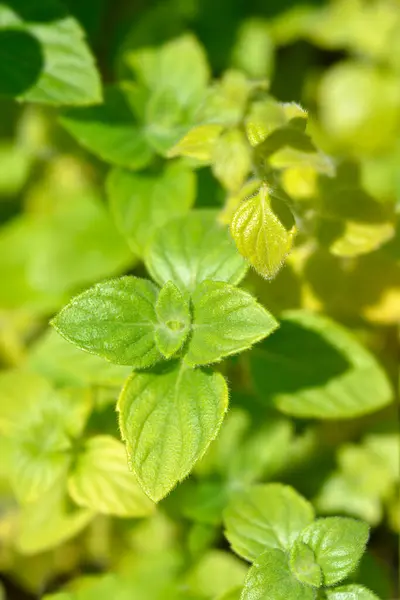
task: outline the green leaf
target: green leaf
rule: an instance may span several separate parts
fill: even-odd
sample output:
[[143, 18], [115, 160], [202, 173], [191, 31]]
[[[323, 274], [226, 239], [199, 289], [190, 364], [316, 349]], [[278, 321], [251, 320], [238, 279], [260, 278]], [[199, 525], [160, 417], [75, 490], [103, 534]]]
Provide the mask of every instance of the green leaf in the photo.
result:
[[100, 197], [90, 192], [74, 193], [73, 197], [69, 195], [61, 201], [60, 197], [56, 208], [53, 203], [60, 193], [53, 182], [48, 192], [51, 197], [51, 209], [47, 212], [28, 212], [8, 222], [0, 231], [0, 278], [8, 281], [8, 286], [0, 286], [0, 303], [4, 309], [25, 308], [46, 316], [60, 308], [75, 289], [81, 289], [94, 282], [120, 273], [131, 267], [134, 260], [127, 244], [114, 225]]
[[[0, 143], [0, 163], [2, 166], [0, 174], [0, 196], [14, 196], [20, 192], [28, 179], [30, 172], [32, 163], [32, 159], [29, 152], [23, 147], [16, 143], [7, 142], [2, 140]], [[0, 47], [1, 45], [1, 30], [0, 32]], [[1, 55], [1, 47], [0, 52]]]
[[[400, 99], [396, 73], [390, 70], [382, 71], [376, 64], [353, 60], [342, 60], [325, 72], [319, 83], [318, 96], [321, 124], [340, 152], [355, 153], [359, 156], [368, 155], [378, 155], [390, 145], [393, 139], [393, 132], [396, 128]], [[374, 132], [373, 136], [368, 135], [367, 130], [370, 126]]]
[[243, 351], [270, 334], [279, 326], [276, 320], [248, 293], [224, 282], [210, 281], [203, 281], [196, 288], [192, 295], [193, 317], [192, 333], [189, 343], [185, 361], [192, 366], [209, 364], [221, 360], [223, 357]]
[[157, 321], [155, 306], [158, 290], [150, 281], [134, 277], [126, 276], [121, 278], [110, 280], [97, 284], [76, 297], [53, 319], [52, 324], [63, 337], [80, 348], [118, 364], [129, 365], [135, 368], [145, 368], [160, 360], [161, 356], [155, 344], [154, 334]]
[[176, 286], [171, 282], [167, 282], [160, 291], [155, 308], [159, 322], [159, 326], [156, 331], [155, 338], [157, 346], [160, 351], [166, 358], [170, 358], [174, 354], [181, 348], [187, 337], [190, 329], [191, 319], [190, 307], [188, 302]]
[[118, 598], [118, 600], [128, 600], [132, 593], [132, 583], [125, 578], [120, 577], [111, 572], [100, 575], [84, 575], [72, 581], [67, 591], [44, 596], [43, 600], [106, 600], [110, 598]]
[[103, 104], [97, 106], [68, 110], [60, 119], [62, 126], [84, 147], [106, 162], [119, 166], [135, 170], [143, 168], [149, 164], [153, 156], [153, 151], [149, 146], [140, 119], [146, 99], [143, 90], [130, 83], [124, 83], [119, 85], [110, 86], [105, 89]]
[[152, 502], [146, 497], [138, 484], [134, 475], [129, 471], [127, 463], [126, 452], [123, 444], [111, 436], [99, 435], [86, 440], [82, 450], [78, 456], [68, 479], [68, 490], [72, 498], [78, 505], [100, 513], [113, 515], [121, 517], [142, 517], [151, 514], [154, 508]]
[[12, 484], [17, 499], [22, 503], [30, 503], [38, 501], [42, 495], [56, 485], [63, 490], [72, 456], [73, 440], [80, 435], [85, 424], [91, 407], [90, 396], [85, 392], [74, 390], [66, 393], [51, 391], [46, 395], [37, 398], [31, 397], [29, 407], [21, 417], [13, 435], [12, 468]]
[[144, 115], [146, 137], [150, 145], [160, 154], [165, 155], [170, 148], [179, 141], [193, 124], [195, 111], [204, 94], [209, 77], [209, 70], [204, 50], [192, 35], [185, 35], [168, 42], [159, 48], [147, 48], [128, 53], [125, 58], [126, 63], [134, 72], [141, 85], [145, 86], [148, 90], [149, 98]]
[[315, 587], [320, 587], [322, 584], [322, 572], [320, 566], [317, 564], [314, 552], [311, 548], [302, 542], [297, 542], [293, 548], [290, 558], [290, 567], [292, 572], [301, 583]]
[[304, 586], [294, 578], [290, 571], [286, 554], [282, 550], [274, 549], [269, 549], [259, 556], [250, 569], [248, 573], [240, 600], [314, 600], [316, 596], [314, 588]]
[[32, 348], [28, 358], [28, 364], [29, 368], [52, 381], [57, 385], [63, 386], [67, 385], [86, 386], [121, 386], [131, 372], [131, 367], [115, 365], [95, 355], [90, 354], [81, 350], [63, 338], [55, 330], [49, 329]]
[[254, 148], [260, 144], [276, 129], [286, 124], [286, 119], [282, 105], [271, 97], [268, 97], [263, 99], [252, 102], [246, 116], [245, 123], [246, 133], [250, 143]]
[[46, 493], [42, 495], [38, 501], [24, 506], [19, 517], [17, 534], [14, 541], [17, 551], [25, 555], [31, 555], [45, 552], [59, 546], [79, 533], [87, 526], [94, 517], [94, 513], [86, 509], [78, 509], [72, 508], [65, 498], [63, 488], [57, 485]]
[[202, 47], [193, 35], [187, 34], [168, 42], [159, 48], [155, 49], [141, 49], [128, 54], [125, 59], [126, 64], [133, 70], [139, 81], [152, 91], [167, 90], [173, 93], [181, 106], [188, 106], [198, 102], [201, 98], [209, 79], [209, 69], [206, 56]]
[[35, 250], [28, 259], [28, 273], [30, 281], [40, 290], [62, 294], [67, 290], [73, 291], [100, 280], [123, 272], [132, 265], [133, 259], [128, 246], [114, 225], [101, 197], [87, 193], [74, 195], [73, 199], [68, 199], [68, 208], [52, 214], [40, 216], [32, 224], [34, 234], [36, 228]]
[[172, 221], [157, 231], [147, 250], [145, 258], [146, 267], [155, 281], [161, 285], [171, 280], [182, 290], [193, 291], [199, 283], [207, 279], [218, 281], [225, 281], [232, 284], [238, 284], [244, 276], [246, 271], [246, 266], [245, 262], [236, 250], [234, 244], [225, 228], [217, 222], [217, 213], [209, 210], [198, 210], [192, 212], [183, 218]]
[[185, 583], [193, 593], [198, 593], [201, 597], [210, 598], [223, 594], [231, 589], [243, 584], [246, 575], [247, 569], [244, 563], [230, 553], [220, 550], [213, 549], [204, 555], [200, 560], [190, 571], [186, 579]]
[[332, 243], [330, 250], [334, 255], [346, 257], [354, 257], [374, 251], [393, 237], [395, 233], [395, 228], [394, 224], [390, 222], [376, 223], [361, 223], [349, 221], [345, 223], [345, 228], [341, 236]]
[[333, 177], [335, 173], [333, 161], [328, 156], [317, 150], [307, 133], [303, 131], [306, 124], [306, 118], [294, 115], [292, 121], [295, 125], [291, 123], [272, 132], [270, 136], [256, 149], [256, 153], [260, 159], [262, 164], [269, 168], [280, 170], [302, 166], [313, 167], [316, 171]]
[[235, 552], [249, 561], [253, 561], [267, 548], [274, 549], [289, 550], [295, 540], [302, 530], [313, 521], [314, 513], [312, 506], [290, 486], [272, 483], [272, 484], [259, 485], [251, 487], [246, 491], [234, 496], [224, 514], [225, 534]]
[[84, 33], [78, 21], [68, 15], [62, 5], [55, 0], [49, 0], [44, 4], [33, 3], [29, 0], [13, 0], [13, 2], [0, 3], [0, 93], [15, 96], [20, 100], [53, 105], [83, 105], [99, 102], [101, 98], [100, 78], [94, 63], [94, 59], [84, 39]]
[[[222, 512], [226, 505], [229, 498], [230, 492], [229, 488], [224, 481], [215, 481], [206, 479], [201, 481], [187, 481], [181, 489], [177, 491], [179, 505], [183, 516], [191, 521], [216, 527], [220, 525], [222, 518]], [[195, 468], [195, 474], [199, 470]], [[171, 501], [175, 500], [172, 497]]]
[[[374, 526], [378, 525], [383, 516], [383, 510], [382, 501], [379, 494], [380, 490], [376, 493], [372, 492], [368, 493], [358, 487], [357, 476], [353, 480], [338, 472], [331, 475], [324, 481], [314, 502], [319, 512], [326, 515], [331, 514], [342, 514], [362, 519]], [[358, 474], [362, 477], [369, 471], [364, 472], [360, 470]], [[376, 481], [379, 489], [380, 478]]]
[[224, 470], [232, 481], [241, 481], [244, 483], [252, 483], [273, 478], [284, 467], [287, 460], [287, 453], [293, 433], [293, 427], [290, 421], [286, 419], [276, 418], [267, 418], [258, 429], [252, 428], [247, 432], [246, 439], [242, 443], [241, 452], [232, 451], [228, 465], [222, 469]]
[[185, 110], [180, 104], [178, 99], [174, 91], [167, 89], [160, 89], [153, 93], [150, 97], [146, 107], [145, 118], [145, 124], [146, 138], [153, 149], [158, 153], [164, 156], [168, 155], [168, 150], [179, 141], [186, 132], [191, 123]]
[[254, 349], [250, 358], [252, 376], [259, 395], [268, 403], [273, 402], [279, 410], [295, 416], [331, 419], [342, 418], [350, 418], [377, 410], [391, 401], [392, 391], [388, 378], [372, 354], [368, 351], [343, 327], [327, 318], [304, 311], [293, 311], [284, 314], [278, 331], [266, 342]]
[[339, 469], [333, 472], [323, 483], [315, 500], [317, 506], [320, 512], [327, 514], [345, 514], [362, 519], [375, 526], [381, 521], [383, 514], [383, 502], [390, 494], [399, 473], [399, 446], [400, 438], [399, 434], [383, 433], [368, 435], [363, 444], [342, 444], [338, 451], [337, 458]]
[[118, 228], [124, 235], [135, 254], [142, 256], [145, 248], [157, 228], [164, 226], [169, 220], [179, 217], [187, 212], [194, 202], [196, 191], [196, 179], [193, 171], [179, 163], [173, 163], [168, 165], [160, 175], [142, 174], [136, 174], [120, 169], [113, 169], [107, 178], [107, 190], [112, 212]]
[[[231, 225], [231, 233], [241, 254], [246, 258], [259, 274], [268, 279], [272, 279], [278, 272], [291, 249], [296, 229], [291, 215], [284, 214], [284, 222], [276, 212], [277, 200], [273, 206], [271, 194], [267, 186], [263, 185], [259, 190], [258, 194], [244, 201], [235, 212]], [[283, 204], [280, 208], [281, 213], [283, 209]]]
[[187, 369], [177, 364], [159, 372], [133, 374], [124, 387], [118, 403], [120, 429], [126, 442], [130, 463], [143, 489], [152, 500], [159, 501], [180, 481], [188, 475], [196, 462], [205, 452], [212, 440], [216, 437], [227, 409], [228, 393], [224, 378], [219, 374]]
[[241, 594], [241, 587], [237, 587], [233, 589], [222, 595], [218, 596], [216, 600], [240, 600]]
[[299, 550], [298, 545], [304, 543], [311, 549], [314, 554], [315, 560], [321, 569], [323, 578], [321, 583], [326, 586], [330, 586], [339, 582], [354, 571], [364, 552], [369, 535], [369, 528], [367, 524], [353, 519], [341, 517], [320, 518], [302, 531], [291, 550], [291, 562], [295, 561], [299, 554], [305, 554], [301, 546]]
[[206, 164], [211, 162], [212, 157], [215, 145], [223, 129], [223, 126], [218, 124], [203, 124], [190, 129], [182, 138], [182, 139], [169, 150], [167, 155], [171, 158], [178, 156], [182, 156], [190, 158], [198, 159]]
[[373, 592], [361, 585], [353, 584], [338, 587], [330, 590], [328, 589], [325, 591], [327, 600], [379, 600], [378, 596], [376, 596]]
[[[280, 416], [270, 415], [266, 418], [257, 419], [257, 423], [253, 423], [247, 410], [233, 406], [229, 412], [221, 428], [220, 434], [196, 470], [200, 475], [219, 473], [228, 483], [228, 487], [236, 485], [240, 481], [242, 485], [249, 485], [258, 481], [264, 481], [274, 476], [286, 463], [288, 456], [288, 449], [291, 443], [293, 435], [293, 426], [289, 420]], [[242, 401], [247, 404], [254, 401], [253, 397], [247, 397]], [[233, 398], [233, 404], [237, 398], [235, 394]], [[240, 446], [240, 452], [235, 451]]]
[[228, 414], [221, 428], [218, 438], [214, 441], [206, 455], [196, 468], [196, 472], [202, 477], [207, 477], [211, 476], [215, 473], [220, 473], [229, 479], [230, 471], [230, 462], [235, 460], [233, 456], [236, 447], [242, 446], [244, 436], [250, 427], [251, 422], [250, 417], [247, 411], [231, 406]]
[[240, 71], [229, 69], [223, 73], [220, 80], [216, 81], [208, 89], [204, 99], [196, 115], [196, 121], [205, 124], [218, 124], [228, 128], [239, 126], [246, 110], [250, 94], [254, 89], [258, 87], [258, 82], [249, 81], [245, 75]]
[[256, 18], [252, 18], [244, 21], [240, 28], [233, 53], [233, 59], [234, 63], [251, 77], [255, 79], [263, 78], [261, 79], [269, 78], [273, 69], [274, 55], [274, 48], [269, 29], [269, 23], [266, 19]]
[[397, 480], [400, 469], [400, 432], [397, 430], [394, 431], [382, 432], [372, 432], [367, 435], [365, 439], [365, 447], [381, 461], [381, 466], [393, 480]]
[[40, 404], [48, 398], [53, 392], [47, 380], [35, 373], [32, 373], [18, 369], [11, 369], [0, 371], [0, 434], [6, 436], [15, 437], [15, 431], [19, 426], [20, 421], [25, 416], [31, 405], [35, 403]]
[[18, 439], [15, 445], [12, 457], [12, 484], [15, 495], [20, 503], [30, 503], [36, 501], [54, 485], [63, 486], [71, 460], [72, 443], [64, 430], [63, 424], [59, 422], [52, 422], [54, 417], [50, 410], [45, 416], [41, 416], [36, 420], [32, 419], [25, 428], [17, 431]]
[[244, 134], [238, 129], [231, 129], [221, 134], [214, 145], [212, 156], [212, 169], [215, 176], [225, 188], [232, 192], [238, 191], [251, 169], [251, 160], [250, 147]]

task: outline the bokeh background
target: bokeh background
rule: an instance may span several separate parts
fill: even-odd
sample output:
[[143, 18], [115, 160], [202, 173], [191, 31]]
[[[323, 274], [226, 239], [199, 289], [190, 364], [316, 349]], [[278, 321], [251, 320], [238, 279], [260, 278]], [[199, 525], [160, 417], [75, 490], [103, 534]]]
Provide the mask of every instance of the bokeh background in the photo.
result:
[[[282, 102], [297, 102], [309, 111], [309, 132], [317, 146], [338, 161], [340, 177], [334, 194], [341, 197], [345, 215], [376, 202], [391, 213], [390, 222], [371, 219], [375, 227], [352, 232], [361, 251], [352, 251], [348, 236], [344, 249], [331, 253], [332, 230], [324, 224], [313, 234], [319, 243], [310, 247], [300, 238], [286, 265], [273, 282], [265, 283], [252, 272], [245, 282], [275, 315], [288, 308], [304, 307], [320, 311], [349, 326], [379, 358], [398, 390], [400, 301], [400, 85], [400, 2], [396, 0], [166, 0], [65, 0], [65, 4], [83, 25], [105, 82], [115, 82], [123, 70], [122, 58], [127, 52], [145, 46], [155, 46], [188, 31], [195, 34], [206, 50], [214, 77], [219, 77], [229, 67], [239, 68], [253, 78], [268, 80], [270, 93]], [[104, 278], [128, 272], [144, 273], [110, 216], [103, 189], [107, 166], [85, 151], [59, 126], [56, 109], [0, 99], [0, 366], [4, 371], [35, 364], [38, 371], [53, 378], [57, 365], [57, 345], [42, 347], [49, 318], [79, 291]], [[303, 446], [292, 446], [312, 459], [282, 477], [311, 498], [321, 492], [321, 483], [339, 470], [344, 493], [324, 499], [339, 512], [350, 512], [373, 523], [372, 549], [363, 566], [363, 581], [385, 599], [396, 598], [397, 536], [400, 527], [398, 498], [392, 484], [399, 475], [396, 459], [398, 417], [396, 406], [381, 413], [350, 423], [313, 426], [296, 425]], [[16, 600], [35, 598], [75, 576], [104, 570], [116, 559], [121, 569], [128, 570], [139, 554], [152, 556], [140, 575], [143, 581], [159, 569], [173, 569], [182, 532], [173, 519], [162, 514], [140, 526], [100, 518], [82, 537], [61, 542], [49, 550], [25, 554], [14, 547], [15, 504], [7, 478], [6, 444], [2, 438], [0, 449], [4, 458], [0, 468], [0, 569], [5, 588], [0, 597]], [[390, 488], [382, 484], [382, 466], [372, 464], [368, 444], [363, 446], [363, 434], [379, 422], [387, 433]], [[223, 206], [225, 194], [208, 169], [199, 169], [197, 206]], [[183, 513], [190, 524], [191, 552], [212, 538], [212, 526], [188, 500]], [[316, 182], [313, 171], [304, 167], [288, 172], [285, 188], [299, 199], [311, 196]], [[106, 399], [95, 418], [97, 427], [108, 428], [113, 410]], [[221, 577], [233, 577], [241, 568], [223, 562], [213, 566]], [[206, 589], [207, 564], [191, 576]], [[167, 548], [171, 566], [156, 553]], [[336, 452], [341, 443], [347, 445], [338, 457]], [[168, 502], [174, 515], [174, 495]], [[315, 440], [325, 439], [323, 449]], [[47, 358], [54, 353], [54, 365]]]

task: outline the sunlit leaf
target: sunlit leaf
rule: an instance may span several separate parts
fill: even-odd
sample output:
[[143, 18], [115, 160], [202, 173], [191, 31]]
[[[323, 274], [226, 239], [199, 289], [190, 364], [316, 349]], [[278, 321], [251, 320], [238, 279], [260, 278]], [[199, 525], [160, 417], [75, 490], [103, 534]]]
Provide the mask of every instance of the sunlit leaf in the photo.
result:
[[237, 251], [227, 229], [217, 222], [217, 213], [209, 210], [193, 211], [183, 218], [172, 221], [157, 231], [147, 250], [145, 258], [146, 266], [154, 280], [161, 285], [171, 280], [182, 290], [194, 290], [197, 285], [207, 279], [235, 284], [239, 283], [246, 273], [246, 263]]
[[54, 330], [49, 330], [37, 342], [31, 350], [28, 364], [31, 369], [53, 381], [56, 385], [99, 386], [120, 386], [130, 373], [132, 368], [113, 364], [95, 355], [90, 354], [81, 350], [66, 340]]
[[349, 585], [341, 586], [331, 589], [326, 590], [326, 596], [327, 600], [379, 600], [378, 596], [377, 596], [371, 591], [362, 585], [354, 584]]
[[118, 404], [120, 429], [126, 443], [130, 463], [141, 485], [149, 497], [155, 501], [162, 499], [176, 484], [187, 476], [192, 469], [194, 464], [204, 453], [217, 434], [227, 409], [228, 395], [225, 381], [220, 374], [188, 369], [178, 364], [161, 371], [133, 375], [128, 381], [121, 394]]
[[345, 148], [351, 152], [372, 153], [386, 148], [392, 139], [393, 132], [398, 126], [398, 112], [400, 104], [400, 90], [398, 89], [396, 76], [389, 71], [385, 71], [367, 63], [353, 61], [348, 60], [337, 64], [325, 73], [320, 84], [319, 95], [321, 114], [321, 120], [326, 130], [337, 143], [340, 149]]
[[283, 206], [278, 207], [283, 211], [284, 223], [276, 212], [277, 202], [273, 203], [270, 191], [264, 184], [257, 194], [244, 201], [237, 209], [232, 219], [231, 228], [232, 235], [240, 252], [256, 270], [259, 274], [268, 279], [272, 279], [279, 270], [291, 249], [296, 229], [289, 209], [283, 210]]
[[252, 78], [269, 79], [272, 73], [274, 60], [274, 45], [269, 33], [267, 20], [260, 18], [252, 18], [244, 21], [241, 25], [233, 53], [233, 63], [243, 70]]
[[281, 550], [274, 548], [267, 550], [257, 558], [247, 575], [241, 597], [241, 600], [265, 600], [270, 598], [276, 600], [315, 600], [315, 589], [302, 585], [292, 574], [289, 567], [287, 555]]
[[247, 491], [234, 496], [224, 514], [225, 533], [235, 552], [248, 560], [253, 561], [266, 549], [277, 549], [288, 550], [304, 528], [311, 523], [314, 517], [313, 507], [291, 487], [280, 484], [266, 484], [250, 487]]
[[337, 239], [333, 243], [330, 248], [331, 252], [338, 256], [352, 257], [374, 251], [394, 236], [394, 225], [388, 222], [384, 223], [370, 224], [351, 222], [347, 222], [343, 234]]
[[204, 281], [197, 287], [192, 295], [193, 317], [192, 333], [184, 360], [191, 366], [208, 364], [221, 360], [222, 357], [241, 352], [272, 333], [278, 325], [274, 318], [248, 293], [222, 282]]
[[231, 129], [221, 135], [216, 142], [212, 154], [212, 169], [215, 176], [222, 184], [226, 188], [231, 191], [236, 191], [240, 188], [251, 169], [251, 156], [247, 141], [244, 134], [238, 129]]
[[96, 512], [124, 517], [142, 517], [152, 513], [154, 506], [145, 495], [138, 484], [134, 475], [128, 469], [126, 454], [123, 444], [111, 436], [99, 435], [88, 439], [81, 452], [76, 459], [68, 478], [68, 490], [72, 498], [78, 505]]
[[304, 544], [313, 551], [312, 562], [318, 565], [322, 572], [322, 584], [328, 586], [335, 584], [341, 581], [355, 569], [364, 551], [369, 535], [369, 529], [366, 523], [342, 517], [330, 517], [317, 520], [302, 531], [291, 550], [291, 560], [295, 562]]
[[200, 160], [206, 163], [210, 162], [213, 154], [214, 148], [223, 129], [222, 125], [216, 124], [202, 124], [204, 125], [199, 125], [189, 130], [180, 141], [169, 150], [168, 155], [171, 158], [177, 156], [183, 156]]
[[20, 417], [16, 426], [12, 440], [12, 456], [11, 479], [15, 494], [20, 503], [33, 503], [39, 501], [42, 495], [46, 493], [55, 486], [64, 489], [68, 470], [72, 460], [72, 454], [74, 439], [80, 435], [85, 424], [91, 407], [91, 398], [86, 392], [71, 391], [62, 393], [51, 390], [43, 397], [30, 396], [30, 406]]
[[167, 282], [161, 289], [157, 301], [155, 309], [159, 321], [159, 325], [155, 334], [156, 343], [161, 353], [168, 359], [179, 350], [185, 341], [189, 333], [191, 321], [191, 313], [189, 303], [184, 296], [172, 282]]
[[42, 495], [38, 501], [24, 507], [20, 515], [17, 534], [15, 540], [15, 545], [18, 551], [25, 555], [32, 555], [50, 550], [79, 534], [93, 519], [94, 513], [86, 509], [73, 509], [66, 501], [62, 488], [56, 486], [45, 494]]
[[200, 560], [190, 571], [186, 580], [188, 586], [194, 593], [198, 593], [206, 597], [215, 597], [226, 592], [232, 588], [243, 584], [246, 575], [247, 569], [243, 563], [230, 553], [219, 550], [212, 550], [204, 555]]
[[107, 179], [107, 190], [114, 218], [119, 229], [125, 236], [135, 254], [142, 256], [145, 248], [156, 229], [165, 225], [167, 221], [185, 214], [194, 202], [196, 190], [196, 180], [193, 172], [179, 163], [171, 163], [159, 175], [137, 174], [121, 169], [113, 169]]
[[156, 347], [154, 336], [157, 319], [155, 312], [155, 305], [158, 291], [157, 287], [148, 280], [127, 276], [122, 278], [107, 281], [97, 284], [76, 297], [52, 320], [52, 324], [63, 337], [80, 348], [118, 364], [140, 368], [149, 367], [162, 357]]

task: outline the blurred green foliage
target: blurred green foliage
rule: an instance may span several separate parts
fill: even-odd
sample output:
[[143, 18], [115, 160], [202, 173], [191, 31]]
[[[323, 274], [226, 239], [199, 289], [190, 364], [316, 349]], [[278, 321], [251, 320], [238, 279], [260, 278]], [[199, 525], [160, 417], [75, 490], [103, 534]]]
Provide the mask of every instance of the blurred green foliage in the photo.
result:
[[[398, 0], [173, 0], [103, 1], [0, 0], [0, 549], [0, 599], [92, 600], [135, 598], [139, 600], [230, 600], [255, 594], [250, 573], [283, 572], [288, 582], [285, 598], [390, 599], [397, 597], [397, 537], [400, 532], [398, 415], [400, 340], [400, 4]], [[236, 285], [247, 270], [239, 251], [251, 266], [242, 285], [280, 321], [279, 331], [247, 353], [226, 359], [218, 368], [230, 384], [230, 408], [218, 436], [198, 463], [181, 466], [178, 480], [192, 473], [157, 506], [145, 496], [135, 476], [128, 470], [114, 406], [131, 369], [80, 351], [48, 327], [48, 322], [71, 298], [91, 285], [118, 275], [150, 276], [161, 286], [173, 277], [181, 291], [217, 273], [216, 278]], [[355, 571], [337, 589], [305, 588], [297, 581], [319, 585], [321, 559], [310, 568], [306, 532], [320, 522], [306, 516], [290, 565], [277, 545], [261, 558], [230, 517], [238, 509], [240, 494], [257, 494], [258, 486], [292, 485], [294, 495], [324, 519], [336, 515], [361, 519], [372, 528], [368, 550], [360, 562], [357, 548], [351, 561]], [[176, 421], [169, 422], [168, 441], [177, 435]], [[194, 208], [208, 209], [201, 221]], [[339, 544], [345, 544], [343, 530], [338, 531]], [[265, 527], [269, 516], [256, 515]], [[119, 421], [124, 436], [130, 425]], [[160, 381], [159, 397], [167, 398]]]

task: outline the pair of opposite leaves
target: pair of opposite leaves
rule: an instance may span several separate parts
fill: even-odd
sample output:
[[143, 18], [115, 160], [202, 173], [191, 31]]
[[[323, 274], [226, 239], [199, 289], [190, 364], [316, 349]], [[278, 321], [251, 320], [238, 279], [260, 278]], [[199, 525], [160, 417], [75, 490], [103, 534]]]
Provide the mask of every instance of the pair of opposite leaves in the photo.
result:
[[[219, 361], [224, 357], [244, 350], [271, 333], [277, 326], [275, 319], [246, 292], [235, 287], [247, 269], [225, 230], [217, 225], [214, 211], [202, 211], [172, 222], [153, 239], [146, 261], [147, 268], [162, 290], [150, 281], [129, 276], [97, 284], [71, 301], [53, 321], [53, 325], [65, 338], [79, 347], [116, 363], [129, 365], [136, 369], [152, 369], [134, 374], [129, 378], [121, 394], [118, 405], [121, 432], [126, 442], [130, 463], [144, 491], [154, 500], [158, 501], [186, 476], [217, 434], [227, 408], [228, 393], [225, 381], [221, 374], [198, 368]], [[175, 359], [160, 365], [153, 365], [168, 358]]]
[[[252, 563], [240, 595], [240, 600], [313, 600], [325, 598], [331, 600], [379, 600], [374, 594], [361, 585], [342, 583], [356, 568], [364, 552], [369, 535], [369, 529], [366, 523], [351, 518], [339, 517], [315, 518], [313, 506], [290, 486], [277, 483], [255, 485], [233, 495], [224, 513], [225, 534], [234, 552]], [[231, 598], [239, 598], [239, 593]]]

